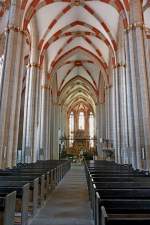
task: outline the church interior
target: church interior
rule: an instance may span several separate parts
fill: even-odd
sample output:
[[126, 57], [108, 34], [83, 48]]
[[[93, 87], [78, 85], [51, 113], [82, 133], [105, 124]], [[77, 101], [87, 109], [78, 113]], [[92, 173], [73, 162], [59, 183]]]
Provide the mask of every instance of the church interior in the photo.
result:
[[150, 225], [150, 220], [150, 0], [0, 0], [0, 225], [124, 225]]

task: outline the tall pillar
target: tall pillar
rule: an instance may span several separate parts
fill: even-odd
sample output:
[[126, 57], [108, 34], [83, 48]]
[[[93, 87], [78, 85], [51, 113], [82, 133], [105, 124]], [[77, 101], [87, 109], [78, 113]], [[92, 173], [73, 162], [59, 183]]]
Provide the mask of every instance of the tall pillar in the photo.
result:
[[58, 136], [58, 104], [55, 102], [53, 105], [53, 113], [54, 111], [53, 118], [54, 122], [53, 133], [53, 159], [58, 159], [59, 157], [59, 151]]
[[113, 113], [112, 111], [113, 117], [112, 115], [113, 119], [113, 129], [112, 131], [113, 135], [112, 133], [113, 139], [113, 147], [115, 151], [115, 161], [119, 163], [121, 162], [120, 145], [120, 131], [119, 116], [119, 112], [118, 95], [118, 82], [117, 69], [115, 66], [112, 71], [112, 92], [113, 108]]
[[28, 110], [29, 96], [29, 92], [30, 76], [30, 68], [28, 64], [27, 69], [26, 81], [25, 92], [25, 97], [24, 108], [24, 112], [23, 127], [23, 131], [22, 146], [22, 160], [20, 161], [25, 162], [25, 152], [26, 148], [27, 136], [27, 120], [28, 112], [27, 114]]
[[102, 151], [100, 143], [101, 134], [100, 133], [100, 122], [101, 124], [100, 117], [100, 103], [99, 101], [96, 105], [96, 115], [95, 119], [96, 121], [95, 126], [96, 124], [96, 130], [97, 144], [97, 151], [98, 155], [102, 158]]
[[50, 89], [50, 93], [49, 97], [50, 101], [48, 102], [50, 102], [50, 106], [49, 110], [50, 122], [49, 120], [50, 126], [49, 124], [50, 128], [49, 130], [50, 142], [50, 159], [53, 159], [53, 138], [54, 132], [53, 134], [54, 126], [54, 117], [53, 119], [54, 115], [54, 111], [52, 101], [52, 93]]
[[106, 139], [110, 140], [110, 89], [108, 86], [105, 90], [105, 107], [106, 121]]
[[112, 90], [112, 86], [110, 86], [109, 89], [109, 131], [108, 135], [109, 133], [109, 138], [111, 142], [112, 145], [113, 143], [113, 112], [112, 114], [113, 110], [113, 101]]
[[143, 33], [144, 37], [145, 52], [146, 69], [147, 71], [148, 85], [149, 93], [150, 91], [150, 32], [149, 28], [143, 27], [144, 31]]
[[135, 168], [137, 168], [136, 149], [135, 130], [134, 121], [133, 103], [132, 85], [131, 78], [130, 58], [131, 56], [130, 57], [129, 47], [130, 49], [129, 42], [129, 36], [128, 31], [125, 31], [125, 37], [124, 35], [125, 45], [125, 54], [126, 62], [125, 73], [126, 91], [126, 96], [127, 110], [127, 114], [128, 132], [128, 145], [129, 163]]
[[22, 81], [24, 68], [25, 40], [24, 32], [20, 29], [21, 19], [21, 15], [22, 13], [20, 9], [20, 3], [16, 0], [12, 0], [9, 11], [8, 26], [6, 29], [6, 42], [4, 56], [4, 63], [1, 88], [0, 105], [0, 149], [1, 147], [0, 154], [0, 167], [13, 167], [16, 163], [17, 151], [18, 137], [19, 125], [20, 109], [21, 101]]
[[51, 159], [51, 131], [52, 133], [51, 126], [51, 92], [50, 87], [47, 93], [47, 115], [48, 113], [47, 118], [47, 128], [45, 129], [48, 129], [47, 134], [47, 139], [46, 143], [47, 143], [46, 147], [47, 151], [46, 149], [47, 153], [47, 158], [45, 159]]
[[[40, 68], [38, 64], [36, 63], [32, 63], [29, 65], [30, 69], [30, 73], [28, 76], [27, 86], [26, 91], [27, 101], [27, 105], [25, 102], [25, 113], [26, 115], [24, 119], [24, 129], [23, 138], [25, 141], [23, 145], [25, 157], [25, 162], [34, 162], [37, 160], [38, 156], [37, 141], [38, 141], [37, 138], [39, 130], [38, 130], [40, 125], [39, 122], [39, 117], [40, 109], [39, 111], [40, 99]], [[25, 128], [26, 126], [26, 130]]]
[[78, 112], [76, 110], [74, 113], [74, 128], [75, 134], [76, 132], [79, 128], [78, 117]]
[[87, 112], [84, 112], [85, 128], [85, 136], [88, 137], [89, 135], [89, 112], [85, 111]]
[[63, 137], [65, 134], [65, 125], [67, 121], [66, 120], [65, 115], [65, 111], [64, 107], [62, 107], [61, 116], [61, 127]]
[[128, 163], [129, 158], [128, 147], [128, 129], [127, 112], [127, 108], [126, 91], [126, 86], [125, 69], [125, 65], [122, 61], [121, 63], [118, 63], [118, 70], [119, 90], [118, 95], [119, 93], [119, 108], [120, 126], [120, 145], [121, 159], [121, 163]]
[[40, 134], [41, 132], [40, 137], [40, 148], [43, 153], [43, 158], [46, 160], [48, 156], [49, 140], [49, 87], [45, 85], [42, 85], [41, 88], [42, 95], [41, 108], [41, 125]]
[[[132, 87], [133, 101], [133, 105], [134, 121], [136, 149], [137, 168], [142, 169], [142, 168], [149, 169], [150, 167], [150, 141], [149, 137], [150, 131], [150, 111], [149, 98], [148, 81], [145, 58], [145, 47], [144, 43], [143, 24], [143, 19], [142, 4], [141, 0], [132, 0], [130, 3], [130, 16], [129, 18], [130, 24], [128, 33], [129, 37], [129, 45], [131, 76]], [[147, 162], [145, 163], [142, 162]]]
[[62, 105], [58, 104], [58, 155], [60, 160], [61, 152], [61, 139], [62, 135], [61, 122], [62, 111], [61, 106]]

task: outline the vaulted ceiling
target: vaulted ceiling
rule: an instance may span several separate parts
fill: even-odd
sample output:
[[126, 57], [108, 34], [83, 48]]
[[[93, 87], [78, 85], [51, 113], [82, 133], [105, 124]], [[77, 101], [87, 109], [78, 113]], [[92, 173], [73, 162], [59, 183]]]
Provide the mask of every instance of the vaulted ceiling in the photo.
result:
[[[55, 77], [57, 80], [57, 92], [59, 97], [59, 102], [69, 107], [77, 102], [88, 103], [92, 108], [96, 102], [99, 91], [100, 80], [103, 76], [105, 86], [109, 85], [108, 64], [109, 66], [110, 55], [115, 59], [115, 52], [117, 48], [117, 34], [120, 15], [123, 19], [124, 28], [128, 26], [128, 13], [130, 0], [22, 0], [22, 8], [25, 12], [23, 25], [24, 29], [28, 29], [31, 36], [32, 30], [30, 25], [33, 19], [36, 21], [36, 28], [38, 40], [37, 46], [40, 56], [39, 62], [40, 60], [41, 65], [46, 57], [48, 63], [47, 72], [48, 79], [51, 80]], [[149, 8], [150, 4], [150, 0], [143, 0], [143, 10], [146, 10], [144, 15], [147, 27], [150, 27], [150, 22], [149, 18], [150, 12]]]

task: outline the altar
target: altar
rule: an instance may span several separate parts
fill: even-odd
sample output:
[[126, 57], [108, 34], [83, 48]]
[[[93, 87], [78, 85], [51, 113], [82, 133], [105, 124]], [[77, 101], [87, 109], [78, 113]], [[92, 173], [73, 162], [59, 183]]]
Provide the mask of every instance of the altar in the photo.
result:
[[91, 149], [89, 145], [89, 139], [90, 141], [89, 136], [88, 138], [85, 134], [85, 131], [83, 130], [77, 130], [74, 135], [74, 138], [73, 142], [72, 147], [69, 147], [68, 152], [68, 153], [78, 157], [79, 157], [82, 151], [82, 153], [87, 152], [92, 152], [90, 151], [94, 152], [94, 149]]

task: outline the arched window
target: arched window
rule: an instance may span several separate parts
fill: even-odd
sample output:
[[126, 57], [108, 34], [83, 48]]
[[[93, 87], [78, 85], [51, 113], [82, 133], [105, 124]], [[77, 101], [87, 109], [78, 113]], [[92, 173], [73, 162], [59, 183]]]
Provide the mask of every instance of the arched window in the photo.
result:
[[70, 139], [69, 141], [69, 145], [71, 148], [73, 144], [74, 132], [74, 113], [72, 112], [70, 113], [69, 122], [69, 135]]
[[94, 139], [93, 141], [94, 135], [94, 116], [92, 112], [90, 112], [89, 117], [89, 129], [90, 143], [89, 142], [90, 146], [90, 147], [94, 147]]
[[80, 130], [84, 130], [85, 126], [85, 123], [84, 112], [79, 112], [79, 128]]

